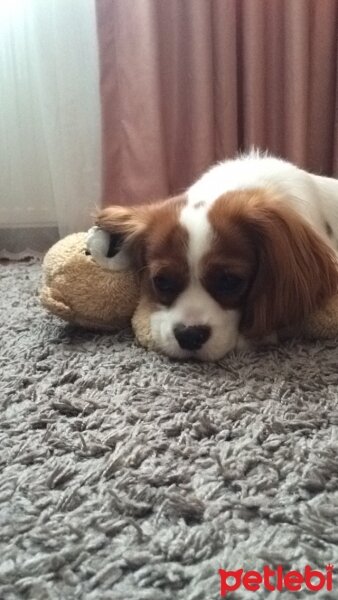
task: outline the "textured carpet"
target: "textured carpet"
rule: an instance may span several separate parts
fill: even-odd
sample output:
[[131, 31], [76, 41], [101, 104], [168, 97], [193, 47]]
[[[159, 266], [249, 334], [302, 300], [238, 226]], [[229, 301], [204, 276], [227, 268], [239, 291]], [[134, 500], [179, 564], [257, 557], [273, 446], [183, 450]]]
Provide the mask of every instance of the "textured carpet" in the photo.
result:
[[[283, 347], [229, 357], [216, 364], [179, 363], [137, 347], [129, 330], [111, 335], [98, 335], [69, 328], [40, 310], [36, 293], [39, 277], [39, 265], [0, 266], [0, 328], [1, 404], [0, 435], [0, 599], [8, 599], [211, 600], [220, 598], [218, 569], [240, 568], [261, 570], [263, 565], [302, 568], [307, 564], [323, 570], [328, 561], [338, 566], [338, 352], [335, 342], [302, 344], [295, 341]], [[338, 582], [334, 582], [334, 592], [247, 592], [242, 588], [226, 596], [232, 600], [246, 598], [338, 598]]]

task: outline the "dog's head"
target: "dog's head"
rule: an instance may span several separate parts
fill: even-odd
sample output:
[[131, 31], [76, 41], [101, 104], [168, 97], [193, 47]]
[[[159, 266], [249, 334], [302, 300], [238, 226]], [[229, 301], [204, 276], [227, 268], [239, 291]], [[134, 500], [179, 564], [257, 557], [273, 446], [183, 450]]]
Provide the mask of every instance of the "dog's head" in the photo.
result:
[[142, 275], [142, 295], [146, 296], [150, 306], [152, 335], [157, 346], [171, 356], [181, 358], [194, 357], [204, 360], [215, 360], [236, 347], [240, 333], [251, 338], [265, 336], [283, 327], [298, 323], [307, 315], [322, 305], [326, 299], [336, 292], [338, 284], [338, 272], [335, 254], [321, 237], [295, 212], [269, 190], [255, 189], [227, 193], [211, 203], [189, 201], [185, 195], [146, 206], [132, 207], [112, 206], [101, 211], [96, 219], [98, 226], [121, 237], [123, 251], [128, 260]]

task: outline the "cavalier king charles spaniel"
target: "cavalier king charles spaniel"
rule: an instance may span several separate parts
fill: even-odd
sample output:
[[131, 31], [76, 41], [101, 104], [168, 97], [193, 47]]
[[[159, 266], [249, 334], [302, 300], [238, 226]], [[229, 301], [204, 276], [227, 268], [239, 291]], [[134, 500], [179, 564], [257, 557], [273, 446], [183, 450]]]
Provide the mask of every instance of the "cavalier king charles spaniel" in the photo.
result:
[[123, 268], [129, 264], [141, 272], [141, 299], [150, 307], [152, 336], [158, 349], [172, 357], [181, 358], [195, 357], [201, 360], [217, 360], [233, 349], [245, 347], [251, 339], [271, 339], [283, 328], [300, 323], [308, 314], [322, 306], [328, 298], [337, 292], [338, 282], [337, 252], [338, 246], [338, 181], [306, 172], [283, 160], [269, 156], [253, 153], [215, 165], [201, 177], [183, 194], [163, 201], [134, 207], [112, 206], [100, 211], [95, 224], [116, 236], [120, 243]]

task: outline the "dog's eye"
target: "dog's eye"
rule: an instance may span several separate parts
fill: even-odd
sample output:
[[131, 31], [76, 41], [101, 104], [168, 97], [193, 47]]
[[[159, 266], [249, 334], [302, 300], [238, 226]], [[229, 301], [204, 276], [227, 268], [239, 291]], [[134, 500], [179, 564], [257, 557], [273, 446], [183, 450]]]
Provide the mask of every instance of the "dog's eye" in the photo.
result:
[[153, 276], [152, 282], [154, 287], [157, 292], [165, 294], [175, 293], [179, 287], [177, 283], [172, 277], [165, 275], [158, 275], [154, 277]]
[[239, 276], [225, 273], [217, 275], [215, 279], [213, 287], [216, 292], [220, 294], [231, 294], [239, 291], [244, 281]]

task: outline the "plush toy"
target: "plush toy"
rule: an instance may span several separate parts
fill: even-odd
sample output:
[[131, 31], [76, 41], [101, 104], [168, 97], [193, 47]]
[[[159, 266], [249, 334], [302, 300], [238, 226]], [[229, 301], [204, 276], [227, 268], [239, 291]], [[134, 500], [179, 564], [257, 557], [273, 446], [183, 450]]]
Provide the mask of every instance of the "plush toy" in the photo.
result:
[[[70, 235], [56, 243], [46, 254], [43, 264], [43, 285], [40, 291], [40, 298], [43, 306], [49, 311], [64, 320], [89, 329], [100, 330], [115, 330], [131, 321], [137, 340], [147, 348], [155, 348], [150, 333], [150, 316], [147, 304], [140, 296], [140, 285], [138, 274], [127, 269], [124, 255], [119, 246], [119, 239], [94, 226], [88, 233], [79, 233]], [[338, 336], [338, 296], [334, 296], [327, 304], [326, 307], [312, 315], [298, 328], [282, 332], [283, 338], [297, 334], [316, 339], [332, 338]]]
[[145, 305], [140, 300], [139, 278], [136, 273], [126, 269], [123, 253], [118, 252], [118, 239], [95, 227], [87, 233], [78, 233], [70, 235], [59, 241], [49, 249], [44, 258], [43, 265], [43, 280], [40, 292], [40, 300], [45, 309], [64, 320], [91, 330], [115, 330], [124, 326], [131, 321], [137, 338], [143, 346], [152, 347], [149, 323], [149, 315]]

